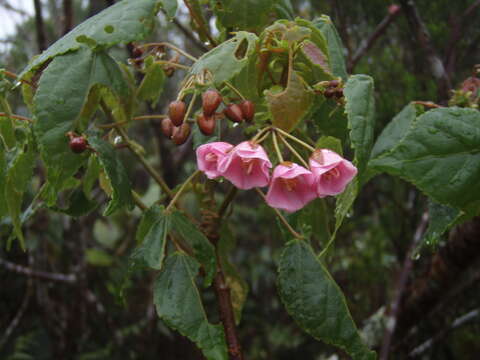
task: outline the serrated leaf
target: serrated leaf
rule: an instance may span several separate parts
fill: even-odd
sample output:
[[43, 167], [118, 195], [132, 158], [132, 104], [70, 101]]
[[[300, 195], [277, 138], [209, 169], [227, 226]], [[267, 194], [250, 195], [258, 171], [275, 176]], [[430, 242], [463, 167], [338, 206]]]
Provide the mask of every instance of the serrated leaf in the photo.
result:
[[342, 42], [338, 33], [331, 20], [328, 16], [324, 15], [313, 23], [322, 33], [327, 41], [328, 51], [332, 72], [335, 77], [339, 77], [346, 81], [348, 76], [347, 74], [345, 62], [344, 49]]
[[260, 1], [256, 0], [210, 0], [211, 8], [224, 28], [232, 28], [235, 30], [239, 30], [254, 31], [262, 28], [270, 22], [270, 14], [274, 8], [275, 0], [264, 0]]
[[403, 108], [387, 125], [377, 139], [373, 147], [371, 154], [371, 158], [378, 157], [394, 148], [403, 138], [407, 134], [415, 120], [416, 120], [417, 112], [415, 105], [411, 103]]
[[178, 6], [178, 0], [159, 0], [161, 6], [165, 12], [168, 18], [171, 19], [175, 17], [177, 12]]
[[162, 64], [155, 62], [147, 68], [144, 78], [138, 88], [137, 96], [142, 100], [151, 101], [154, 107], [157, 102], [161, 94], [162, 94], [166, 77], [163, 68]]
[[300, 51], [297, 55], [296, 63], [301, 60], [306, 63], [306, 67], [302, 72], [305, 78], [308, 79], [310, 84], [312, 84], [321, 81], [330, 80], [334, 78], [331, 72], [330, 67], [327, 56], [322, 51], [317, 45], [310, 41], [306, 40], [302, 44]]
[[255, 51], [256, 44], [258, 39], [256, 34], [240, 31], [234, 37], [230, 39], [206, 53], [195, 62], [190, 71], [189, 75], [200, 74], [207, 70], [213, 75], [215, 85], [219, 86], [225, 81], [227, 81], [236, 76], [249, 62], [249, 58]]
[[168, 257], [162, 270], [155, 283], [154, 290], [154, 301], [158, 315], [169, 327], [178, 331], [195, 343], [202, 351], [205, 357], [209, 360], [227, 360], [228, 358], [224, 332], [221, 325], [213, 325], [208, 322], [195, 281], [199, 268], [199, 263], [194, 259], [186, 255], [177, 252]]
[[15, 236], [19, 239], [22, 249], [25, 249], [25, 242], [21, 226], [22, 225], [21, 218], [22, 203], [24, 194], [32, 178], [34, 165], [36, 157], [33, 141], [30, 141], [16, 154], [7, 167], [5, 183], [5, 199], [7, 204], [8, 212], [12, 222]]
[[47, 168], [47, 179], [51, 185], [53, 192], [60, 190], [64, 181], [74, 175], [87, 156], [75, 154], [69, 149], [66, 133], [70, 131], [74, 131], [78, 123], [78, 118], [84, 106], [91, 88], [97, 84], [109, 87], [118, 94], [128, 96], [128, 87], [116, 62], [107, 54], [103, 52], [93, 52], [88, 49], [82, 49], [76, 52], [56, 57], [42, 75], [34, 100], [35, 116], [37, 120], [34, 127], [35, 132], [39, 143], [42, 156]]
[[157, 0], [123, 0], [111, 6], [80, 24], [67, 34], [54, 43], [45, 51], [31, 62], [22, 72], [18, 77], [21, 78], [28, 73], [41, 65], [48, 60], [58, 55], [64, 54], [68, 52], [80, 49], [82, 45], [77, 39], [89, 39], [94, 40], [95, 44], [107, 47], [120, 43], [127, 43], [144, 39], [152, 30], [154, 25], [156, 14], [157, 4]]
[[215, 250], [213, 246], [203, 233], [182, 214], [178, 211], [174, 211], [170, 216], [171, 217], [172, 229], [182, 237], [192, 248], [194, 257], [205, 267], [205, 276], [204, 285], [208, 286], [211, 284], [216, 272], [216, 259]]
[[108, 216], [110, 215], [119, 209], [125, 207], [130, 210], [134, 208], [134, 204], [131, 192], [131, 184], [126, 170], [112, 145], [103, 140], [99, 137], [95, 135], [90, 135], [88, 138], [88, 143], [95, 151], [100, 163], [104, 170], [113, 191], [111, 196], [112, 198], [104, 212], [104, 216]]
[[352, 75], [348, 80], [344, 88], [344, 92], [346, 103], [345, 110], [348, 120], [348, 126], [350, 130], [350, 138], [352, 146], [355, 151], [355, 160], [358, 170], [360, 179], [366, 168], [367, 163], [369, 159], [371, 150], [373, 143], [375, 114], [374, 91], [373, 79], [369, 76], [365, 75]]
[[279, 263], [279, 269], [278, 284], [280, 296], [288, 312], [302, 329], [315, 338], [344, 349], [354, 360], [361, 359], [375, 359], [376, 355], [363, 343], [348, 309], [344, 295], [329, 273], [319, 261], [308, 244], [299, 240], [294, 240], [287, 244], [282, 253]]
[[149, 267], [158, 270], [162, 268], [163, 261], [165, 254], [165, 250], [167, 239], [167, 235], [170, 229], [171, 220], [169, 216], [163, 212], [164, 209], [157, 206], [151, 208], [143, 215], [142, 220], [137, 230], [136, 240], [141, 242], [140, 246], [135, 250], [134, 257], [143, 259]]
[[412, 126], [411, 129], [393, 149], [379, 157], [372, 159], [369, 165], [374, 169], [398, 176], [412, 183], [423, 192], [439, 203], [462, 209], [477, 209], [473, 211], [478, 213], [480, 201], [480, 192], [476, 191], [480, 178], [480, 114], [477, 110], [464, 108], [439, 108], [427, 112], [419, 117]]
[[272, 121], [273, 125], [282, 129], [288, 132], [292, 131], [297, 125], [308, 113], [313, 102], [313, 93], [308, 89], [306, 87], [302, 78], [294, 71], [292, 71], [286, 88], [281, 93], [275, 93], [271, 91], [267, 91], [265, 92], [268, 108], [272, 116]]

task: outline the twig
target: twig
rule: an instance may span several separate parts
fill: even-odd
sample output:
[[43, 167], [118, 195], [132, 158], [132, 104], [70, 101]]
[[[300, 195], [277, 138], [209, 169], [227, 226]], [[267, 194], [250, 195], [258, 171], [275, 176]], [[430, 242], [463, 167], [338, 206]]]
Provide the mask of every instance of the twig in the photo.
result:
[[373, 46], [380, 37], [385, 34], [387, 29], [391, 23], [395, 20], [400, 13], [400, 8], [398, 7], [393, 11], [389, 12], [385, 18], [380, 22], [372, 34], [365, 40], [363, 40], [359, 47], [356, 51], [353, 57], [348, 65], [348, 72], [352, 73], [355, 66], [358, 62]]
[[[288, 230], [295, 238], [299, 239], [303, 239], [303, 236], [296, 232], [291, 226], [281, 213], [280, 213], [278, 209], [274, 208], [271, 209], [273, 209], [280, 220], [285, 226]], [[260, 196], [261, 196], [264, 201], [266, 201], [266, 196], [260, 189], [256, 188], [255, 189]]]
[[144, 211], [148, 210], [148, 206], [144, 204], [140, 197], [138, 193], [132, 190], [132, 192], [133, 200], [138, 207], [143, 211]]
[[73, 27], [73, 7], [72, 0], [65, 0], [63, 1], [64, 19], [64, 23], [63, 34], [67, 34]]
[[0, 259], [0, 265], [6, 269], [10, 271], [25, 275], [29, 277], [42, 279], [45, 280], [55, 281], [69, 283], [73, 283], [77, 281], [77, 278], [75, 274], [67, 274], [53, 273], [41, 271], [34, 270], [30, 268], [15, 264], [1, 258]]
[[441, 99], [447, 99], [449, 95], [449, 91], [451, 87], [451, 83], [443, 63], [437, 54], [432, 42], [427, 28], [420, 16], [420, 15], [413, 0], [400, 0], [405, 15], [412, 31], [415, 35], [419, 44], [424, 50], [427, 57], [432, 75], [439, 81], [439, 94]]
[[217, 45], [216, 41], [213, 39], [208, 28], [207, 29], [207, 25], [202, 17], [197, 14], [193, 8], [193, 7], [189, 0], [184, 0], [184, 2], [188, 9], [191, 17], [198, 27], [198, 31], [202, 33], [209, 41], [212, 47], [216, 47]]
[[201, 170], [197, 170], [193, 173], [192, 173], [182, 185], [179, 190], [175, 193], [175, 195], [168, 205], [165, 210], [165, 212], [167, 212], [175, 205], [179, 198], [183, 193], [188, 185], [192, 182], [195, 177], [201, 173]]
[[232, 186], [230, 190], [227, 194], [218, 211], [218, 215], [220, 219], [223, 218], [228, 207], [235, 197], [238, 191], [238, 189], [234, 186]]
[[30, 277], [27, 281], [27, 288], [22, 302], [15, 316], [5, 331], [3, 336], [0, 341], [0, 350], [5, 345], [11, 335], [20, 322], [29, 304], [32, 292], [32, 281]]
[[40, 52], [43, 52], [47, 47], [47, 42], [46, 38], [43, 18], [41, 5], [40, 0], [32, 0], [34, 1], [35, 13], [35, 20], [37, 40], [37, 44]]
[[[2, 73], [9, 77], [14, 79], [18, 79], [18, 77], [15, 73], [8, 71], [4, 69], [0, 71], [4, 72]], [[27, 84], [35, 89], [38, 87], [33, 83], [29, 81], [22, 79], [18, 80], [23, 83]]]
[[443, 329], [436, 334], [434, 336], [415, 348], [409, 353], [409, 357], [415, 357], [419, 356], [447, 335], [450, 331], [462, 326], [470, 322], [480, 316], [480, 309], [475, 309], [461, 316], [454, 320], [450, 326], [445, 329]]
[[393, 335], [395, 333], [397, 322], [397, 318], [399, 314], [400, 306], [406, 288], [409, 275], [413, 267], [413, 254], [422, 237], [428, 222], [428, 214], [426, 211], [422, 216], [421, 220], [416, 230], [408, 252], [405, 258], [402, 270], [395, 287], [394, 299], [391, 305], [388, 320], [391, 324], [386, 330], [383, 340], [379, 358], [381, 360], [387, 360], [389, 357], [390, 347]]
[[[194, 36], [192, 32], [188, 29], [181, 23], [175, 18], [173, 18], [172, 21], [185, 36], [200, 50], [206, 53], [209, 49], [199, 40]], [[162, 8], [162, 11], [165, 15], [165, 12]]]
[[17, 120], [26, 121], [32, 123], [33, 121], [33, 120], [27, 117], [25, 117], [20, 115], [12, 114], [8, 114], [4, 112], [0, 112], [0, 117], [9, 117]]
[[141, 47], [162, 47], [164, 46], [169, 48], [186, 57], [196, 63], [197, 59], [197, 58], [191, 55], [183, 50], [172, 44], [167, 42], [153, 42], [155, 43], [151, 43], [143, 44], [137, 47], [143, 48]]
[[[171, 190], [160, 175], [156, 171], [147, 161], [135, 148], [132, 144], [130, 139], [128, 135], [125, 130], [121, 126], [117, 126], [116, 129], [123, 138], [128, 145], [129, 150], [134, 154], [144, 167], [145, 169], [152, 177], [158, 184], [167, 195], [171, 198], [173, 194]], [[103, 111], [109, 120], [113, 123], [115, 122], [115, 119], [108, 108], [104, 101], [102, 99], [101, 104]]]

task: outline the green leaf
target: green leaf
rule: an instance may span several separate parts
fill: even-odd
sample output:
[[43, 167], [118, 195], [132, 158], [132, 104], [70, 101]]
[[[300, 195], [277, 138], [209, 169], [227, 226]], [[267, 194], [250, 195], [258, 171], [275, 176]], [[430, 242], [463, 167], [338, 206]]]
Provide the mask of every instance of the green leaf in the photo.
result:
[[174, 211], [170, 216], [171, 216], [172, 229], [176, 231], [192, 248], [194, 257], [205, 267], [205, 278], [204, 285], [208, 286], [211, 284], [216, 272], [216, 261], [215, 250], [213, 246], [210, 242], [200, 230], [186, 218], [187, 217], [178, 211]]
[[408, 132], [415, 120], [417, 115], [417, 111], [415, 105], [411, 103], [403, 108], [401, 112], [396, 115], [389, 124], [385, 127], [380, 135], [377, 139], [371, 153], [371, 158], [379, 157], [380, 156], [394, 148], [403, 138]]
[[103, 168], [113, 191], [112, 198], [104, 212], [104, 216], [109, 216], [117, 210], [123, 207], [127, 207], [127, 209], [133, 209], [134, 204], [131, 192], [131, 184], [126, 171], [113, 146], [96, 135], [90, 135], [88, 138], [89, 145], [94, 149]]
[[419, 189], [437, 202], [457, 208], [478, 212], [480, 207], [480, 192], [476, 191], [480, 178], [480, 114], [477, 110], [464, 108], [441, 108], [428, 111], [415, 121], [410, 130], [395, 147], [388, 152], [370, 161], [370, 166], [377, 170], [398, 176], [412, 183]]
[[194, 259], [186, 255], [177, 252], [168, 257], [162, 270], [155, 283], [154, 290], [154, 301], [159, 317], [170, 327], [178, 331], [195, 343], [202, 351], [205, 357], [209, 360], [228, 360], [227, 350], [223, 328], [221, 325], [213, 325], [209, 323], [201, 301], [200, 295], [196, 286], [195, 281], [199, 268], [199, 263]]
[[78, 217], [83, 216], [88, 214], [94, 210], [98, 207], [98, 203], [94, 201], [89, 199], [85, 194], [82, 188], [76, 188], [72, 193], [69, 198], [69, 206], [64, 209], [53, 206], [51, 210], [64, 213], [72, 217]]
[[334, 232], [332, 236], [332, 242], [335, 237], [338, 230], [342, 224], [344, 219], [347, 215], [351, 208], [358, 194], [359, 190], [359, 184], [358, 178], [354, 178], [350, 184], [346, 188], [336, 199], [335, 216], [336, 220]]
[[152, 101], [152, 106], [155, 106], [159, 98], [163, 91], [164, 86], [166, 77], [163, 68], [162, 64], [155, 62], [147, 68], [144, 78], [138, 88], [137, 96], [142, 100]]
[[458, 219], [462, 216], [462, 212], [460, 210], [444, 205], [440, 204], [430, 200], [428, 205], [429, 219], [429, 224], [427, 229], [421, 241], [422, 246], [424, 244], [430, 246], [436, 246], [440, 237], [456, 223]]
[[324, 99], [319, 100], [317, 96], [316, 100], [317, 104], [312, 116], [315, 125], [322, 135], [331, 136], [339, 139], [343, 142], [347, 140], [348, 126], [347, 128], [348, 123], [346, 115], [342, 110], [342, 108], [333, 100], [329, 99], [323, 100]]
[[82, 45], [78, 40], [85, 40], [89, 39], [93, 40], [95, 44], [107, 47], [120, 43], [127, 43], [144, 39], [152, 31], [155, 22], [157, 6], [157, 0], [123, 0], [109, 7], [98, 14], [90, 18], [79, 25], [52, 45], [39, 56], [35, 58], [22, 72], [18, 78], [22, 78], [27, 74], [55, 56], [64, 54], [68, 52], [80, 49]]
[[292, 131], [297, 125], [308, 113], [313, 102], [313, 92], [306, 88], [304, 81], [294, 70], [291, 75], [286, 88], [282, 92], [276, 93], [270, 90], [265, 92], [269, 110], [272, 116], [272, 121], [273, 125], [282, 129], [288, 132]]
[[12, 119], [7, 116], [0, 116], [0, 140], [7, 149], [11, 149], [15, 146], [16, 140], [15, 133], [15, 129], [13, 119]]
[[279, 263], [279, 271], [278, 284], [280, 296], [288, 312], [295, 320], [300, 327], [314, 338], [339, 347], [346, 351], [354, 360], [361, 359], [375, 359], [376, 355], [363, 343], [348, 309], [345, 298], [341, 290], [324, 267], [318, 260], [309, 245], [305, 241], [295, 240], [288, 243], [283, 250]]
[[276, 0], [275, 5], [275, 9], [277, 14], [277, 18], [282, 19], [294, 20], [294, 13], [292, 5], [290, 0]]
[[304, 62], [306, 66], [302, 68], [302, 74], [304, 78], [308, 79], [310, 84], [316, 83], [320, 81], [330, 80], [334, 78], [331, 72], [329, 63], [326, 54], [316, 45], [312, 42], [307, 40], [302, 43], [300, 51], [297, 55], [296, 62], [296, 67], [299, 61]]
[[36, 156], [35, 148], [33, 141], [31, 141], [25, 145], [22, 150], [18, 152], [11, 161], [7, 169], [5, 183], [5, 197], [9, 215], [13, 225], [15, 236], [19, 239], [22, 249], [25, 249], [25, 242], [21, 227], [22, 223], [21, 218], [22, 203], [24, 194], [33, 176], [33, 172]]
[[339, 77], [346, 81], [348, 76], [346, 70], [344, 55], [344, 48], [342, 42], [338, 33], [331, 20], [328, 16], [324, 15], [313, 23], [322, 33], [327, 41], [328, 47], [328, 51], [332, 72], [334, 76]]
[[359, 178], [364, 173], [370, 154], [373, 143], [375, 114], [374, 91], [373, 79], [369, 76], [365, 75], [352, 75], [348, 80], [344, 88], [344, 92], [346, 103], [345, 110], [348, 120], [348, 126], [350, 130], [350, 138], [352, 146], [355, 151], [355, 159], [359, 174]]
[[8, 206], [6, 200], [6, 195], [5, 191], [7, 171], [7, 162], [6, 157], [5, 150], [2, 144], [0, 144], [0, 220], [5, 216], [8, 214]]
[[315, 148], [317, 149], [326, 148], [324, 149], [329, 149], [333, 151], [342, 156], [343, 156], [343, 152], [342, 143], [339, 139], [331, 136], [322, 136], [316, 143]]
[[47, 167], [47, 178], [52, 187], [54, 193], [62, 188], [63, 182], [74, 175], [87, 156], [75, 154], [70, 150], [66, 133], [75, 130], [78, 124], [78, 118], [86, 101], [91, 88], [97, 84], [109, 87], [118, 94], [128, 96], [128, 87], [123, 79], [122, 73], [114, 60], [104, 52], [93, 52], [88, 49], [82, 49], [76, 52], [56, 57], [42, 75], [34, 100], [34, 113], [37, 120], [34, 128], [40, 147], [42, 157]]
[[190, 75], [202, 74], [206, 70], [210, 71], [214, 78], [214, 82], [216, 86], [220, 86], [225, 81], [227, 81], [236, 76], [249, 62], [249, 58], [255, 51], [256, 44], [258, 39], [256, 34], [240, 31], [232, 38], [211, 50], [198, 59], [198, 60], [192, 67], [190, 71]]
[[141, 244], [135, 252], [134, 257], [143, 259], [149, 267], [158, 270], [162, 268], [163, 261], [165, 254], [165, 250], [167, 239], [167, 235], [170, 229], [171, 218], [164, 213], [162, 208], [156, 206], [148, 210], [144, 215], [137, 231], [137, 241], [142, 241]]
[[177, 12], [178, 6], [178, 0], [159, 0], [161, 6], [165, 12], [168, 18], [171, 19], [175, 17]]
[[217, 17], [219, 22], [226, 28], [236, 30], [256, 31], [262, 28], [270, 22], [270, 17], [271, 13], [274, 8], [275, 0], [264, 0], [260, 1], [256, 0], [211, 0], [210, 3], [214, 13]]

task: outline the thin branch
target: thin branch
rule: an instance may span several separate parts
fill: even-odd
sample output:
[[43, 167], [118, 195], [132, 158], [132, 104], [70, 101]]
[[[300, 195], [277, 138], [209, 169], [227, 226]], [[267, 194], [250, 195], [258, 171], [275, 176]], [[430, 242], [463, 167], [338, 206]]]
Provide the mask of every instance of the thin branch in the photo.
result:
[[27, 282], [27, 288], [23, 299], [19, 309], [9, 325], [5, 331], [4, 335], [0, 340], [0, 349], [2, 349], [15, 329], [17, 327], [25, 313], [28, 307], [31, 298], [32, 292], [32, 281], [30, 277]]
[[0, 0], [0, 6], [4, 7], [7, 10], [12, 11], [19, 14], [20, 15], [25, 16], [29, 16], [29, 14], [23, 10], [15, 8], [6, 0]]
[[47, 47], [47, 43], [44, 24], [42, 12], [42, 9], [40, 0], [34, 0], [35, 16], [36, 33], [37, 37], [37, 44], [40, 52], [43, 52]]
[[184, 2], [188, 9], [191, 17], [198, 27], [198, 32], [204, 35], [209, 41], [212, 47], [216, 47], [217, 45], [216, 41], [215, 41], [211, 35], [206, 23], [205, 22], [201, 15], [197, 14], [193, 8], [193, 7], [189, 0], [184, 0]]
[[54, 273], [34, 270], [30, 268], [15, 264], [1, 258], [0, 259], [0, 265], [6, 269], [13, 272], [24, 275], [29, 276], [27, 277], [37, 278], [50, 281], [55, 281], [69, 283], [74, 283], [78, 280], [75, 274], [68, 274]]
[[25, 117], [20, 115], [12, 114], [8, 114], [4, 112], [0, 112], [0, 117], [9, 117], [17, 120], [26, 121], [32, 123], [33, 121], [33, 120], [27, 117]]
[[400, 0], [403, 9], [411, 30], [415, 36], [418, 42], [423, 49], [430, 65], [430, 70], [432, 74], [439, 82], [439, 95], [442, 101], [448, 98], [451, 87], [451, 83], [443, 63], [437, 54], [430, 37], [428, 30], [419, 13], [414, 1], [412, 0]]
[[393, 22], [397, 17], [400, 13], [400, 9], [401, 8], [397, 7], [392, 9], [387, 15], [378, 25], [372, 34], [365, 40], [363, 40], [359, 47], [356, 51], [353, 57], [348, 65], [348, 72], [352, 73], [354, 68], [358, 62], [373, 46], [380, 37], [385, 34], [387, 29]]
[[397, 317], [399, 316], [400, 306], [402, 300], [407, 286], [408, 278], [413, 267], [413, 254], [421, 239], [428, 223], [428, 214], [426, 211], [422, 217], [420, 222], [416, 230], [411, 244], [409, 250], [406, 255], [401, 273], [397, 281], [395, 288], [394, 299], [390, 307], [390, 313], [388, 318], [392, 325], [387, 328], [384, 335], [379, 358], [381, 360], [386, 360], [389, 358], [390, 348], [392, 341], [393, 334], [395, 333], [397, 321]]
[[234, 186], [232, 186], [230, 190], [227, 194], [224, 200], [220, 206], [218, 211], [218, 215], [220, 219], [222, 219], [231, 202], [232, 202], [236, 195], [238, 191], [238, 189]]
[[65, 0], [63, 1], [64, 19], [63, 18], [64, 22], [63, 34], [65, 34], [72, 30], [73, 26], [73, 1], [71, 0]]
[[[207, 52], [209, 49], [199, 40], [195, 37], [193, 33], [175, 18], [173, 18], [172, 21], [178, 28], [198, 49], [203, 52]], [[165, 15], [165, 12], [162, 8], [162, 11]]]

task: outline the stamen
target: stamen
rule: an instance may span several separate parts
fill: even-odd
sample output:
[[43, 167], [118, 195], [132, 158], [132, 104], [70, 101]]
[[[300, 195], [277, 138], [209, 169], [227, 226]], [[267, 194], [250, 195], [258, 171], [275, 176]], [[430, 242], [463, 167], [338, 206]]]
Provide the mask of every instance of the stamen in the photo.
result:
[[282, 178], [280, 179], [283, 185], [287, 190], [287, 191], [291, 192], [292, 191], [296, 188], [298, 181], [296, 178], [290, 179], [286, 179]]
[[340, 175], [340, 171], [336, 168], [334, 168], [332, 169], [323, 175], [327, 180], [329, 180], [333, 178], [338, 178]]
[[208, 153], [205, 158], [207, 160], [205, 161], [212, 162], [216, 162], [218, 158], [217, 155], [212, 152], [213, 153]]
[[253, 167], [255, 163], [255, 159], [242, 159], [242, 165], [247, 174], [250, 175], [253, 170]]

